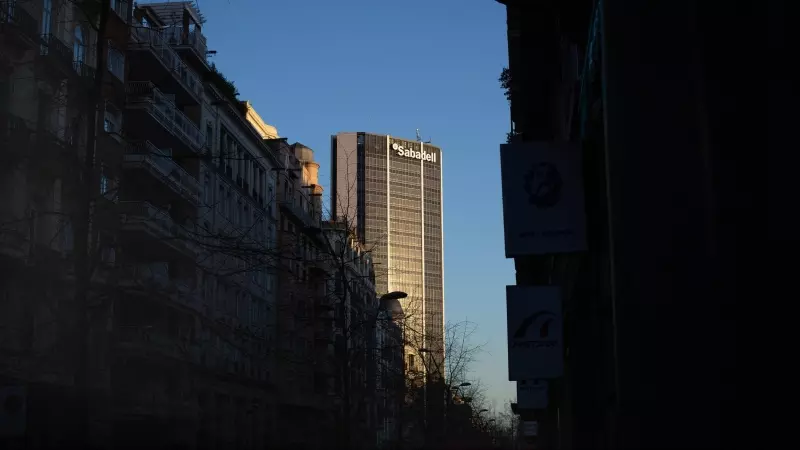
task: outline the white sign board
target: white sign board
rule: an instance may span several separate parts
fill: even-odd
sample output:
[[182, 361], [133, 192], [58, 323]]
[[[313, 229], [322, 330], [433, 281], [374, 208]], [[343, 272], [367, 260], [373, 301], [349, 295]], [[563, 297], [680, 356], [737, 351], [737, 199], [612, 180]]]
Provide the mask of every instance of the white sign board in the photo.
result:
[[523, 436], [528, 437], [538, 436], [538, 421], [522, 421], [522, 432]]
[[504, 144], [500, 147], [506, 257], [543, 254], [574, 252], [586, 250], [584, 198], [581, 155], [580, 147], [571, 143], [533, 142], [529, 143]]
[[556, 378], [563, 375], [563, 345], [562, 328], [561, 289], [556, 286], [507, 286], [507, 320], [509, 381]]
[[548, 382], [545, 380], [521, 380], [517, 382], [517, 399], [518, 407], [522, 409], [545, 409], [548, 404]]

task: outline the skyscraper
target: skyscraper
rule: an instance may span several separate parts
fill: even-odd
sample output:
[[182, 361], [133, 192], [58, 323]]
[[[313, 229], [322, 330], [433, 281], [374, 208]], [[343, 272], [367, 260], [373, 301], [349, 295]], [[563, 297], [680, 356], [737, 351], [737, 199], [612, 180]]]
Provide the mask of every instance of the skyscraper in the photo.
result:
[[[406, 330], [407, 339], [413, 344], [407, 349], [406, 362], [410, 370], [433, 370], [432, 364], [441, 368], [444, 344], [443, 245], [442, 222], [442, 150], [430, 144], [396, 137], [360, 132], [345, 132], [332, 136], [332, 189], [331, 206], [333, 215], [340, 220], [344, 219], [371, 252], [376, 269], [376, 289], [379, 294], [394, 291], [403, 291], [409, 294], [403, 306], [408, 315]], [[425, 348], [438, 357], [422, 360], [419, 350]]]

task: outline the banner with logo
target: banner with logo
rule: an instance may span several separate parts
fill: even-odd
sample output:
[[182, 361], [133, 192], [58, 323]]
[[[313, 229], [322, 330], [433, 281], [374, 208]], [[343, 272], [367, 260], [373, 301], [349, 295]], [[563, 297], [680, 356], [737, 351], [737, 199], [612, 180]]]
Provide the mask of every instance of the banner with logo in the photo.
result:
[[500, 145], [505, 245], [506, 257], [543, 254], [586, 251], [584, 197], [580, 146], [573, 143], [539, 142], [528, 142]]
[[520, 409], [545, 409], [548, 404], [548, 382], [545, 380], [519, 380], [517, 383], [517, 404]]
[[528, 437], [534, 437], [538, 436], [538, 421], [522, 421], [522, 432], [523, 436]]
[[509, 380], [513, 381], [556, 378], [563, 375], [563, 351], [561, 289], [556, 286], [507, 286], [507, 321]]

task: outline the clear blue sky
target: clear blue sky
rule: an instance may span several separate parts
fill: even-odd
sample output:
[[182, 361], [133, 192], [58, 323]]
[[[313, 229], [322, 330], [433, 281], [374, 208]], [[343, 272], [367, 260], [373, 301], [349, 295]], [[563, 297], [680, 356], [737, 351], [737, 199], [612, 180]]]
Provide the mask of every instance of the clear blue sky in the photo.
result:
[[489, 394], [499, 410], [505, 400], [515, 396], [513, 385], [507, 381], [505, 306], [505, 285], [514, 283], [513, 262], [504, 258], [499, 158], [499, 146], [509, 128], [509, 109], [497, 80], [507, 61], [505, 7], [492, 0], [201, 0], [197, 3], [207, 20], [205, 28], [209, 49], [218, 51], [212, 59], [225, 76], [234, 81], [243, 100], [250, 100], [264, 120], [277, 127], [280, 135], [312, 147], [321, 166], [321, 183], [328, 188], [330, 177], [330, 135], [340, 131], [370, 131], [414, 139], [416, 129], [443, 149], [446, 319], [450, 320], [468, 319], [479, 325], [475, 341], [488, 343], [472, 375], [489, 385]]

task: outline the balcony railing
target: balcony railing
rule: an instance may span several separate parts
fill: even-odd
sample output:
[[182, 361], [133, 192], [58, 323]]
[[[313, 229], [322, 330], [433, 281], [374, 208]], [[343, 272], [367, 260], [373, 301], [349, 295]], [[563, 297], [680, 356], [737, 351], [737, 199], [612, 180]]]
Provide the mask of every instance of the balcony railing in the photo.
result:
[[135, 264], [122, 267], [121, 281], [123, 284], [128, 281], [138, 285], [144, 285], [153, 287], [163, 289], [169, 286], [170, 282], [168, 271], [168, 263], [152, 263], [148, 264]]
[[121, 19], [127, 23], [128, 19], [128, 6], [129, 4], [127, 0], [111, 0], [109, 5], [111, 10]]
[[108, 53], [107, 64], [109, 72], [116, 77], [119, 81], [124, 81], [125, 77], [124, 73], [125, 65], [125, 54], [114, 48], [109, 40], [108, 45]]
[[168, 131], [183, 141], [194, 151], [200, 151], [204, 141], [197, 126], [180, 111], [175, 105], [173, 96], [167, 96], [157, 89], [153, 83], [146, 81], [131, 81], [126, 84], [126, 91], [129, 107], [139, 107], [143, 104], [150, 114]]
[[195, 205], [199, 204], [201, 191], [200, 185], [198, 181], [172, 159], [171, 155], [171, 151], [164, 151], [158, 148], [149, 141], [130, 143], [126, 146], [124, 159], [125, 163], [140, 163], [145, 165], [165, 179], [168, 180], [173, 189], [190, 200]]
[[38, 25], [36, 20], [26, 10], [22, 8], [18, 1], [0, 1], [0, 28], [9, 25], [17, 28], [31, 39], [37, 39], [37, 31]]
[[199, 361], [200, 353], [198, 347], [185, 339], [169, 336], [154, 327], [148, 326], [118, 326], [116, 332], [118, 344], [132, 345], [144, 349], [157, 352], [164, 356], [180, 360], [195, 362]]
[[164, 34], [170, 44], [175, 45], [187, 45], [191, 47], [196, 55], [203, 61], [207, 61], [207, 44], [205, 36], [198, 30], [189, 30], [184, 34], [185, 28], [181, 26], [173, 26], [164, 29]]
[[163, 34], [161, 30], [144, 27], [140, 26], [132, 27], [131, 34], [135, 41], [140, 45], [148, 45], [161, 61], [183, 86], [188, 91], [192, 93], [198, 101], [202, 101], [203, 85], [198, 75], [184, 63], [180, 57], [166, 42]]
[[95, 72], [96, 72], [94, 68], [86, 64], [82, 61], [73, 61], [72, 66], [75, 71], [81, 79], [90, 84], [94, 81], [95, 76]]
[[161, 239], [166, 243], [176, 246], [183, 251], [196, 252], [196, 229], [189, 219], [184, 226], [176, 224], [168, 213], [146, 201], [119, 201], [118, 210], [123, 216], [123, 222], [128, 225], [143, 225], [151, 229], [152, 234]]
[[294, 201], [290, 198], [286, 198], [278, 202], [279, 206], [287, 212], [291, 214], [301, 221], [305, 226], [310, 227], [314, 227], [319, 226], [319, 223], [316, 223], [316, 219], [307, 211], [301, 207]]
[[176, 227], [172, 219], [167, 212], [154, 206], [151, 203], [143, 201], [119, 201], [119, 211], [126, 216], [124, 222], [131, 224], [138, 223], [145, 223], [156, 228], [165, 237], [174, 235]]
[[41, 38], [44, 44], [41, 49], [41, 54], [46, 55], [57, 60], [65, 67], [72, 67], [74, 59], [72, 48], [71, 49], [54, 34], [44, 34]]

